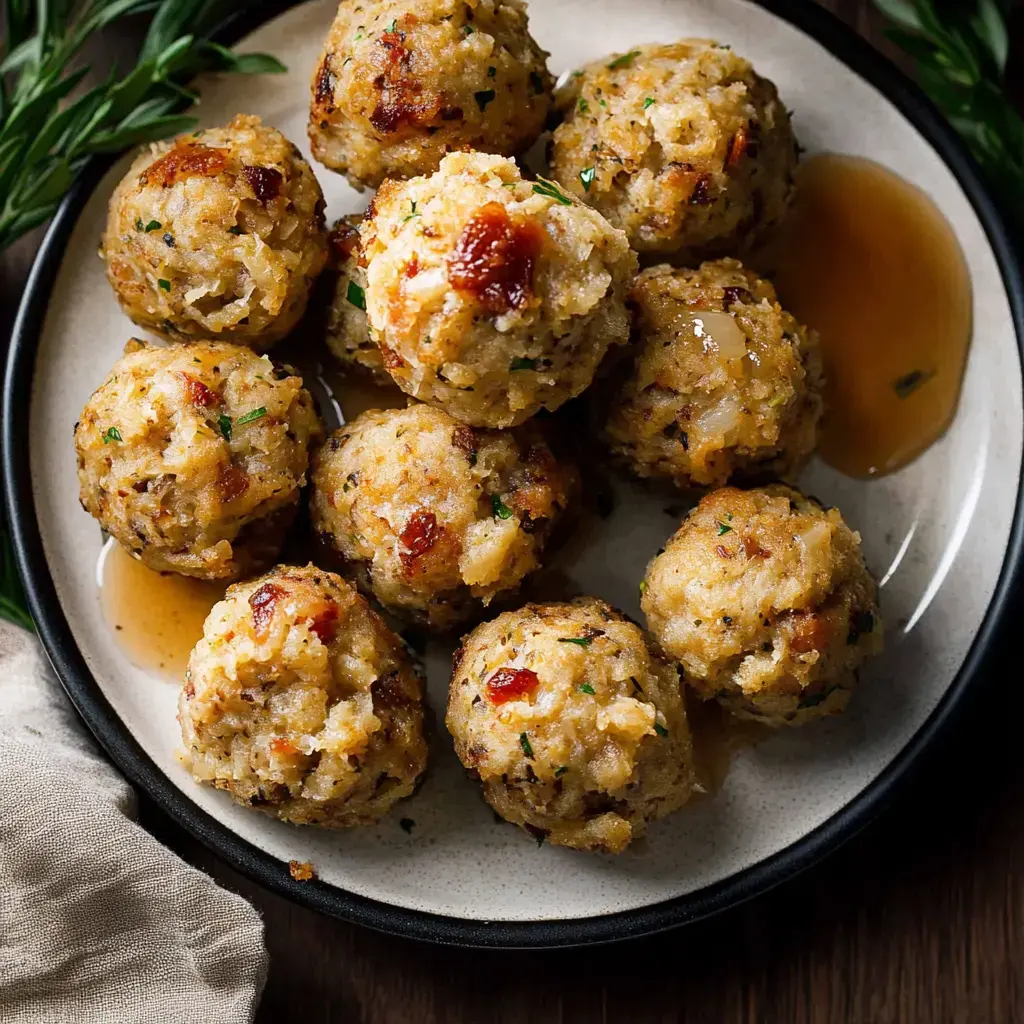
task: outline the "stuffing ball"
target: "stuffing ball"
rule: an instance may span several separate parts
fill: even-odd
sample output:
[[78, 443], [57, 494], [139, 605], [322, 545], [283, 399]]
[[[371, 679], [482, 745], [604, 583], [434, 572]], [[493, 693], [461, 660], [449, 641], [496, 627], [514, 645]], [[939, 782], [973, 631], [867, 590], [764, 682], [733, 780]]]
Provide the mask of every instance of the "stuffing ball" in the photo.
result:
[[727, 47], [707, 40], [688, 39], [669, 45], [646, 45], [590, 65], [570, 77], [555, 99], [565, 119], [554, 134], [550, 173], [558, 182], [602, 212], [614, 226], [624, 229], [637, 252], [668, 255], [687, 250], [720, 253], [739, 251], [784, 215], [792, 195], [798, 150], [788, 115], [772, 83], [756, 74], [750, 63]]
[[367, 270], [367, 311], [388, 370], [401, 389], [473, 426], [508, 427], [522, 422], [542, 409], [553, 410], [588, 387], [606, 351], [629, 337], [625, 297], [637, 264], [623, 233], [549, 182], [524, 181], [511, 159], [459, 152], [446, 157], [436, 175], [403, 183], [387, 182], [377, 194], [361, 233]]
[[520, 0], [382, 0], [370, 5], [361, 0], [342, 0], [313, 77], [309, 130], [313, 155], [325, 165], [347, 175], [355, 187], [378, 187], [386, 177], [407, 178], [436, 171], [444, 155], [457, 149], [512, 155], [528, 147], [541, 133], [550, 108], [553, 81], [546, 68], [545, 55], [528, 32], [526, 5]]
[[196, 781], [227, 790], [236, 801], [292, 823], [339, 827], [372, 824], [413, 791], [427, 764], [421, 685], [399, 640], [354, 589], [338, 577], [310, 565], [304, 568], [280, 566], [261, 578], [232, 586], [206, 619], [203, 637], [193, 650], [178, 707], [186, 763]]
[[344, 217], [336, 223], [330, 235], [333, 262], [338, 275], [328, 313], [326, 340], [328, 348], [345, 370], [360, 373], [382, 385], [393, 385], [392, 380], [383, 363], [383, 357], [369, 327], [365, 301], [366, 273], [360, 262], [359, 227], [363, 215]]
[[648, 568], [641, 601], [650, 631], [667, 654], [681, 663], [686, 681], [703, 699], [715, 698], [734, 714], [774, 726], [797, 724], [845, 709], [859, 664], [880, 650], [882, 630], [876, 603], [877, 588], [863, 561], [859, 535], [847, 527], [837, 509], [825, 509], [789, 486], [777, 485], [752, 491], [724, 488], [704, 498]]
[[821, 361], [816, 337], [778, 304], [773, 286], [733, 260], [725, 259], [689, 271], [660, 266], [640, 273], [634, 285], [636, 364], [603, 407], [603, 434], [613, 453], [640, 476], [668, 478], [684, 489], [721, 485], [732, 479], [792, 478], [805, 464], [815, 448], [823, 406]]
[[602, 601], [588, 597], [569, 604], [531, 605], [502, 615], [470, 632], [455, 655], [446, 722], [463, 765], [482, 782], [485, 799], [500, 816], [524, 828], [538, 840], [579, 849], [619, 853], [645, 830], [646, 823], [680, 808], [688, 801], [695, 784], [691, 743], [677, 670], [650, 650], [640, 629]]
[[405, 409], [366, 412], [334, 434], [314, 456], [312, 514], [315, 529], [340, 553], [362, 589], [376, 597], [385, 607], [443, 630], [457, 624], [501, 592], [514, 590], [526, 575], [539, 566], [546, 542], [575, 492], [575, 471], [556, 460], [539, 432], [531, 425], [507, 432], [478, 431], [461, 424], [441, 410], [417, 404]]
[[275, 560], [296, 512], [307, 469], [309, 444], [323, 436], [319, 419], [301, 379], [244, 347], [218, 343], [193, 343], [163, 348], [132, 340], [102, 386], [90, 398], [75, 429], [81, 504], [121, 545], [150, 568], [205, 579], [232, 579], [262, 570]]
[[308, 163], [284, 136], [255, 117], [240, 115], [227, 125], [156, 144], [140, 156], [112, 194], [102, 252], [110, 281], [125, 313], [137, 324], [170, 340], [206, 339], [232, 341], [263, 349], [285, 336], [302, 317], [313, 283], [327, 259], [323, 195]]

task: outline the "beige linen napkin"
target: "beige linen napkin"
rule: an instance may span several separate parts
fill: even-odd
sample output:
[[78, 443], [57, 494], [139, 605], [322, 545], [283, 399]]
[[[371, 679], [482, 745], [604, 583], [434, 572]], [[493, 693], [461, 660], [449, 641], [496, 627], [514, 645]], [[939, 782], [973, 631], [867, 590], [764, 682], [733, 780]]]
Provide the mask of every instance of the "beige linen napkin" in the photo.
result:
[[33, 636], [0, 621], [0, 1020], [7, 1024], [240, 1024], [251, 1021], [265, 978], [267, 963], [261, 918], [245, 900], [226, 891], [157, 842], [133, 820], [135, 794], [100, 753], [63, 694]]

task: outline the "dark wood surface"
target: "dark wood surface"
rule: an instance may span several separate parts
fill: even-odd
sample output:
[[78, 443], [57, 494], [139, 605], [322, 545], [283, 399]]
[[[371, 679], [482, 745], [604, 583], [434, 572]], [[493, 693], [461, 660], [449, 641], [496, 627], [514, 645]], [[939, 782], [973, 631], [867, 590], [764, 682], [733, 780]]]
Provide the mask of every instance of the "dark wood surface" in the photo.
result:
[[[437, 948], [376, 934], [299, 908], [239, 876], [144, 801], [143, 820], [161, 839], [256, 905], [264, 916], [271, 967], [259, 1021], [360, 1022], [367, 1024], [590, 1024], [596, 1022], [758, 1024], [826, 1022], [1007, 1024], [1024, 1020], [1024, 775], [1021, 752], [1024, 692], [1008, 636], [991, 661], [985, 683], [945, 737], [872, 825], [819, 865], [775, 890], [716, 919], [651, 939], [579, 951], [530, 953], [478, 952]], [[9, 322], [39, 234], [0, 257], [0, 328]], [[868, 0], [826, 0], [824, 4], [891, 55]]]

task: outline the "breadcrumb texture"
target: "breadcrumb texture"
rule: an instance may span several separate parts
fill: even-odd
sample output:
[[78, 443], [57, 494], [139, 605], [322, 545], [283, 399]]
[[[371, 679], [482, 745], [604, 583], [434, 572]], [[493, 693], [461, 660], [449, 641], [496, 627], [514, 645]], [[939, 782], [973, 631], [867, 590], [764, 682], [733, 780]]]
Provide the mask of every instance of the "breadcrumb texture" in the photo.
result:
[[126, 549], [151, 568], [206, 579], [232, 579], [267, 568], [276, 558], [295, 513], [306, 476], [309, 446], [323, 434], [311, 397], [300, 378], [244, 347], [220, 343], [194, 343], [165, 347], [132, 340], [106, 380], [85, 405], [75, 430], [81, 505]]
[[339, 827], [372, 824], [413, 791], [427, 764], [421, 685], [399, 640], [354, 589], [336, 575], [309, 567], [279, 566], [262, 578], [233, 585], [205, 622], [204, 635], [192, 653], [178, 706], [186, 764], [196, 781], [228, 791], [237, 802], [292, 823]]
[[238, 115], [227, 125], [157, 143], [140, 155], [112, 194], [102, 248], [107, 275], [125, 313], [137, 324], [170, 340], [206, 339], [232, 341], [264, 349], [285, 336], [302, 317], [312, 285], [325, 264], [327, 253], [323, 195], [307, 161], [281, 133], [252, 116]]
[[877, 588], [861, 556], [859, 535], [847, 526], [837, 509], [826, 509], [788, 486], [778, 485], [749, 491], [723, 487], [704, 498], [648, 568], [641, 601], [650, 631], [668, 655], [680, 662], [687, 682], [704, 699], [716, 698], [733, 713], [774, 726], [796, 724], [844, 710], [862, 661], [881, 650], [882, 628], [877, 605]]
[[578, 849], [619, 853], [645, 830], [646, 824], [683, 806], [692, 794], [695, 780], [690, 735], [676, 670], [650, 650], [640, 629], [602, 601], [588, 597], [569, 604], [531, 605], [503, 614], [469, 633], [455, 657], [446, 720], [462, 764], [482, 783], [484, 796], [498, 814], [525, 829], [538, 840]]
[[391, 610], [443, 630], [463, 621], [500, 593], [515, 590], [526, 575], [540, 566], [548, 537], [576, 494], [576, 470], [557, 461], [539, 431], [530, 425], [504, 432], [469, 429], [441, 410], [415, 404], [403, 410], [369, 411], [335, 433], [313, 458], [311, 511], [315, 530], [342, 555], [358, 585]]
[[629, 325], [624, 300], [638, 263], [623, 233], [611, 227], [602, 216], [549, 183], [524, 181], [511, 159], [459, 152], [445, 157], [437, 174], [403, 183], [387, 182], [377, 194], [361, 230], [367, 271], [367, 312], [389, 372], [402, 390], [474, 426], [508, 427], [522, 422], [542, 409], [553, 410], [588, 387], [608, 348], [627, 341]]
[[660, 266], [641, 272], [633, 287], [635, 363], [632, 370], [606, 407], [603, 432], [613, 452], [639, 476], [668, 478], [684, 489], [721, 485], [732, 479], [794, 478], [816, 448], [822, 409], [822, 369], [817, 337], [780, 306], [772, 285], [730, 258], [689, 270]]
[[309, 133], [314, 157], [325, 165], [348, 176], [355, 187], [378, 187], [386, 177], [407, 178], [436, 171], [444, 155], [455, 150], [474, 150], [511, 156], [529, 146], [540, 134], [551, 106], [553, 81], [546, 68], [546, 55], [529, 34], [526, 5], [518, 0], [358, 0], [342, 0], [312, 79]]
[[689, 250], [709, 255], [739, 252], [783, 216], [792, 196], [798, 149], [788, 115], [772, 83], [757, 74], [749, 62], [727, 47], [709, 40], [685, 39], [669, 45], [644, 45], [592, 64], [570, 76], [555, 98], [564, 120], [554, 133], [551, 166], [552, 177], [602, 212], [611, 223], [627, 232], [631, 245], [639, 252], [669, 255]]

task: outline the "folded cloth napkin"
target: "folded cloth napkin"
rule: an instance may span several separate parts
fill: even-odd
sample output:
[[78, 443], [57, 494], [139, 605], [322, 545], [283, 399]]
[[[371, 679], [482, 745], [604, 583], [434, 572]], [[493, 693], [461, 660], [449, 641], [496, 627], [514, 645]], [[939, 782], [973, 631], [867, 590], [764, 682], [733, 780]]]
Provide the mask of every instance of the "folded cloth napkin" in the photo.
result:
[[251, 1019], [265, 979], [267, 962], [261, 918], [245, 900], [226, 891], [164, 847], [134, 821], [134, 792], [99, 752], [60, 689], [33, 636], [0, 621], [0, 1021], [9, 1024], [243, 1024]]

